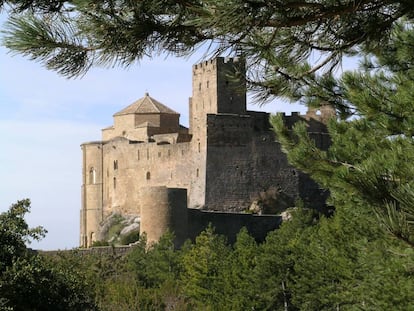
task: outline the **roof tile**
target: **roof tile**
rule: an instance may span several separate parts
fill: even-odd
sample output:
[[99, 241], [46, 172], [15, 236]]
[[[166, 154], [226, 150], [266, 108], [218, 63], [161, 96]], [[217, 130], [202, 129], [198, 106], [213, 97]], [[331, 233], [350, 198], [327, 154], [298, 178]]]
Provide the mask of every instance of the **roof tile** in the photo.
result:
[[115, 116], [130, 114], [178, 114], [178, 113], [151, 97], [146, 92], [144, 97], [134, 102], [122, 110], [114, 114]]

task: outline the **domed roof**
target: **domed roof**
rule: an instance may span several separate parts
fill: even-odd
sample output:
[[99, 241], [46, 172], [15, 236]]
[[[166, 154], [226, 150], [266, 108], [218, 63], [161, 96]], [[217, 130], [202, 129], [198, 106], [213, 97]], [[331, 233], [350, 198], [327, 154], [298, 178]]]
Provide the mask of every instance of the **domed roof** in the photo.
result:
[[122, 110], [114, 114], [114, 116], [124, 115], [129, 114], [178, 114], [178, 113], [151, 97], [146, 92], [144, 97], [136, 101]]

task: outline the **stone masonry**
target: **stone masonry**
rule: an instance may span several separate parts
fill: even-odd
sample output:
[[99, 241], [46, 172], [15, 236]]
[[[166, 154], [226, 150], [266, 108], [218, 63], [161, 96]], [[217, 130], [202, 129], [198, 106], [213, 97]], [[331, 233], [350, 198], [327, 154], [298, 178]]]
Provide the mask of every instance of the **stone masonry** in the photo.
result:
[[[276, 189], [294, 200], [299, 198], [316, 206], [322, 204], [325, 196], [316, 183], [289, 165], [270, 127], [267, 113], [246, 110], [245, 80], [229, 79], [229, 73], [244, 72], [244, 62], [238, 59], [215, 58], [193, 66], [192, 96], [189, 101], [190, 119], [189, 129], [179, 124], [179, 114], [153, 98], [148, 94], [114, 115], [114, 125], [102, 130], [102, 140], [82, 144], [83, 161], [82, 182], [82, 200], [80, 234], [80, 245], [87, 248], [96, 240], [101, 240], [100, 225], [110, 214], [117, 213], [124, 215], [141, 215], [145, 210], [145, 223], [140, 227], [152, 232], [161, 222], [164, 229], [187, 228], [187, 216], [180, 218], [175, 217], [172, 226], [168, 220], [173, 213], [165, 210], [154, 212], [148, 207], [169, 209], [169, 195], [161, 189], [177, 189], [179, 196], [174, 196], [173, 204], [181, 211], [178, 215], [184, 215], [182, 208], [198, 209], [208, 211], [240, 213], [247, 210], [260, 194], [269, 189]], [[311, 110], [304, 116], [295, 113], [285, 117], [288, 126], [303, 119], [320, 147], [329, 146], [329, 140], [324, 123], [333, 114], [332, 110], [326, 108], [317, 113]], [[180, 235], [184, 237], [186, 233], [181, 230]]]

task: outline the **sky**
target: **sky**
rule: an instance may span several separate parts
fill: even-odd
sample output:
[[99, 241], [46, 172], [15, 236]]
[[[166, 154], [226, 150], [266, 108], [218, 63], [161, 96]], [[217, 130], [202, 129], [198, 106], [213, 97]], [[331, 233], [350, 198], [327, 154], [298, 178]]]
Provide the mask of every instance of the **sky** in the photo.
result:
[[[40, 64], [19, 56], [12, 56], [5, 48], [0, 46], [0, 133], [1, 137], [0, 168], [0, 213], [5, 211], [18, 200], [27, 198], [31, 200], [31, 212], [25, 217], [31, 227], [42, 226], [49, 232], [41, 242], [34, 242], [29, 246], [35, 249], [70, 249], [79, 246], [79, 217], [81, 205], [81, 151], [80, 146], [83, 142], [101, 140], [101, 129], [112, 125], [112, 115], [148, 93], [153, 97], [181, 114], [181, 123], [188, 126], [188, 99], [191, 95], [191, 69], [193, 64], [199, 62], [200, 54], [186, 59], [160, 57], [152, 59], [145, 59], [127, 68], [94, 68], [81, 78], [68, 79], [45, 69]], [[270, 112], [289, 111], [297, 111], [303, 107], [277, 103], [261, 107], [249, 105], [249, 110], [264, 110]], [[4, 16], [0, 16], [0, 25], [4, 20]]]

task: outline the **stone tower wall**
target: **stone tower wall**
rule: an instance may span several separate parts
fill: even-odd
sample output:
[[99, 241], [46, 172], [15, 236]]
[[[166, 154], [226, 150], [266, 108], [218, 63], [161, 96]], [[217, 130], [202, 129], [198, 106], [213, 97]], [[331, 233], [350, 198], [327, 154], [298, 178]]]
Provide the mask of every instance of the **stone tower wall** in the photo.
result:
[[[160, 233], [155, 228], [159, 226], [161, 231], [171, 228], [179, 231], [177, 219], [170, 206], [180, 205], [177, 213], [186, 219], [181, 206], [212, 211], [239, 212], [248, 209], [253, 201], [258, 200], [261, 194], [270, 189], [279, 189], [293, 199], [299, 198], [312, 199], [321, 193], [318, 185], [289, 165], [286, 157], [277, 141], [269, 123], [269, 115], [261, 112], [246, 111], [245, 81], [242, 77], [238, 82], [228, 76], [238, 71], [244, 74], [244, 62], [233, 59], [216, 58], [193, 66], [193, 92], [189, 101], [190, 115], [190, 132], [178, 126], [178, 115], [151, 115], [140, 112], [134, 115], [114, 115], [114, 126], [103, 130], [103, 142], [82, 144], [83, 156], [83, 168], [81, 226], [81, 246], [89, 246], [94, 239], [99, 239], [99, 224], [112, 213], [126, 215], [140, 215], [144, 210], [145, 228], [151, 239], [156, 240]], [[296, 121], [304, 121], [319, 147], [327, 148], [330, 144], [325, 122], [334, 114], [329, 107], [323, 107], [318, 111], [311, 110], [305, 115], [293, 114], [284, 118], [290, 128]], [[177, 197], [166, 188], [187, 189], [185, 206], [182, 191], [178, 191]], [[187, 225], [182, 219], [181, 226]], [[161, 127], [153, 126], [162, 123]], [[323, 193], [320, 202], [324, 199]]]
[[183, 244], [188, 235], [187, 224], [187, 193], [186, 189], [174, 188], [168, 188], [164, 186], [159, 187], [147, 187], [141, 189], [139, 196], [141, 203], [141, 217], [140, 236], [144, 233], [146, 234], [147, 242], [151, 244], [158, 241], [168, 230], [175, 234], [175, 243], [177, 247]]
[[[189, 101], [190, 105], [190, 132], [193, 136], [191, 142], [192, 160], [195, 165], [196, 177], [192, 182], [191, 190], [189, 195], [190, 199], [190, 207], [201, 208], [206, 205], [206, 181], [208, 177], [206, 172], [207, 162], [207, 139], [208, 115], [215, 115], [219, 113], [242, 113], [246, 111], [246, 103], [245, 84], [244, 78], [238, 81], [231, 80], [228, 76], [237, 71], [244, 72], [244, 61], [233, 59], [216, 58], [193, 66], [192, 87], [192, 96]], [[236, 93], [236, 89], [243, 90]]]
[[[198, 127], [203, 127], [206, 123], [206, 114], [228, 113], [235, 114], [244, 114], [246, 111], [246, 89], [244, 77], [239, 77], [238, 81], [231, 77], [237, 72], [245, 73], [245, 65], [243, 60], [235, 59], [216, 58], [193, 66], [192, 85], [192, 96], [190, 102], [190, 130], [197, 133]], [[205, 132], [200, 132], [201, 135]]]
[[102, 199], [102, 142], [95, 142], [93, 143], [82, 144], [83, 156], [82, 187], [82, 205], [80, 221], [81, 230], [80, 245], [87, 247], [89, 247], [93, 241], [100, 239], [99, 232], [99, 223], [103, 220]]
[[256, 121], [254, 117], [244, 116], [215, 115], [217, 116], [209, 116], [208, 137], [206, 192], [206, 206], [208, 210], [225, 211], [243, 211], [249, 208], [250, 204], [258, 198], [260, 192], [265, 191], [272, 187], [276, 187], [293, 198], [297, 198], [299, 194], [299, 177], [296, 171], [288, 164], [286, 156], [281, 150], [279, 143], [275, 141], [274, 133], [269, 130], [265, 131], [258, 127], [263, 126], [261, 118]]
[[115, 213], [139, 215], [141, 206], [139, 194], [140, 189], [144, 187], [159, 186], [165, 186], [177, 188], [190, 188], [192, 179], [195, 177], [196, 173], [190, 153], [190, 147], [189, 143], [168, 144], [158, 145], [155, 143], [131, 143], [127, 140], [122, 138], [106, 143], [104, 146], [103, 164], [104, 170], [104, 177], [103, 202], [105, 215]]

